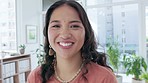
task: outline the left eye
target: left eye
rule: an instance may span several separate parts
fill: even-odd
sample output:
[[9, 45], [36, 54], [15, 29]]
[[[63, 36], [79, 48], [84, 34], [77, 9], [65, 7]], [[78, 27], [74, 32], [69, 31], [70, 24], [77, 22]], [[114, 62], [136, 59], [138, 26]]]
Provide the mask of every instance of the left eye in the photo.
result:
[[70, 28], [77, 28], [81, 27], [77, 25], [74, 25], [70, 26]]

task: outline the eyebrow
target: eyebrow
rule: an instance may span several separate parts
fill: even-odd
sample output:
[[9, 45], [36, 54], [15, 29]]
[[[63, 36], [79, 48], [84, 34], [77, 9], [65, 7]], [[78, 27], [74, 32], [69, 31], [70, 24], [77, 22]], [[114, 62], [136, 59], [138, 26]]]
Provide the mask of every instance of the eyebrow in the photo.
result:
[[[81, 23], [81, 21], [77, 20], [73, 20], [73, 21], [68, 22], [70, 23]], [[60, 23], [60, 21], [58, 20], [54, 20], [49, 23], [51, 23], [55, 22]]]
[[77, 20], [73, 20], [75, 21], [70, 21], [70, 23], [76, 23], [74, 22], [78, 23], [81, 23], [81, 21]]
[[61, 21], [55, 20], [54, 20], [49, 23], [58, 22], [59, 23]]

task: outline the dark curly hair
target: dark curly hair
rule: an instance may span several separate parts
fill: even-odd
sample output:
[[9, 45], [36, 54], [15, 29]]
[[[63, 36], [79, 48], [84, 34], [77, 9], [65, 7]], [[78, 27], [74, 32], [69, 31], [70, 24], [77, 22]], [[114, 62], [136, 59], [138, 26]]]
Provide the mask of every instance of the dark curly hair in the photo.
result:
[[87, 78], [85, 76], [89, 70], [87, 69], [86, 64], [90, 63], [91, 61], [98, 64], [102, 66], [108, 67], [110, 68], [106, 63], [106, 58], [105, 53], [101, 53], [96, 50], [97, 49], [97, 45], [94, 34], [92, 27], [89, 21], [86, 13], [83, 7], [77, 2], [73, 0], [61, 0], [54, 3], [54, 4], [50, 6], [50, 7], [47, 11], [45, 21], [45, 25], [44, 30], [43, 32], [45, 37], [44, 50], [46, 54], [45, 57], [45, 62], [41, 67], [41, 71], [42, 83], [46, 83], [49, 78], [55, 73], [53, 64], [54, 58], [54, 56], [49, 56], [49, 52], [48, 54], [49, 48], [49, 44], [50, 46], [48, 39], [48, 27], [51, 16], [54, 10], [62, 5], [66, 4], [67, 5], [73, 8], [77, 11], [81, 21], [82, 21], [82, 23], [85, 29], [85, 39], [84, 44], [81, 49], [82, 59], [83, 57], [84, 63], [84, 67], [86, 70], [87, 71], [83, 72], [83, 76], [87, 81]]

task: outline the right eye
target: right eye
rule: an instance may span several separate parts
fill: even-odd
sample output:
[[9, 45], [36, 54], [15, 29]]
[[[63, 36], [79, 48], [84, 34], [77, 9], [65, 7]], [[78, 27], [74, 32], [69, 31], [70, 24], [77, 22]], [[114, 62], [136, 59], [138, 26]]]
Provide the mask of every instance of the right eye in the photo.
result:
[[58, 25], [53, 25], [52, 28], [60, 28], [60, 26]]

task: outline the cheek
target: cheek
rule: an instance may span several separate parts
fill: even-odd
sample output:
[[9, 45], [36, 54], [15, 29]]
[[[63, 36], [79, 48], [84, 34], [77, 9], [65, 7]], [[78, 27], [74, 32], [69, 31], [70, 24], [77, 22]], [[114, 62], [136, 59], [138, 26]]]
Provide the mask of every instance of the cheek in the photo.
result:
[[80, 33], [82, 33], [82, 39], [85, 40], [85, 30], [84, 30]]
[[49, 30], [48, 31], [48, 39], [49, 43], [53, 43], [52, 42], [54, 38], [55, 34], [53, 31]]
[[[84, 44], [85, 38], [85, 31], [83, 31], [81, 32], [77, 35], [78, 40], [79, 38], [82, 44], [83, 42]], [[80, 34], [81, 34], [81, 35], [80, 36]]]

